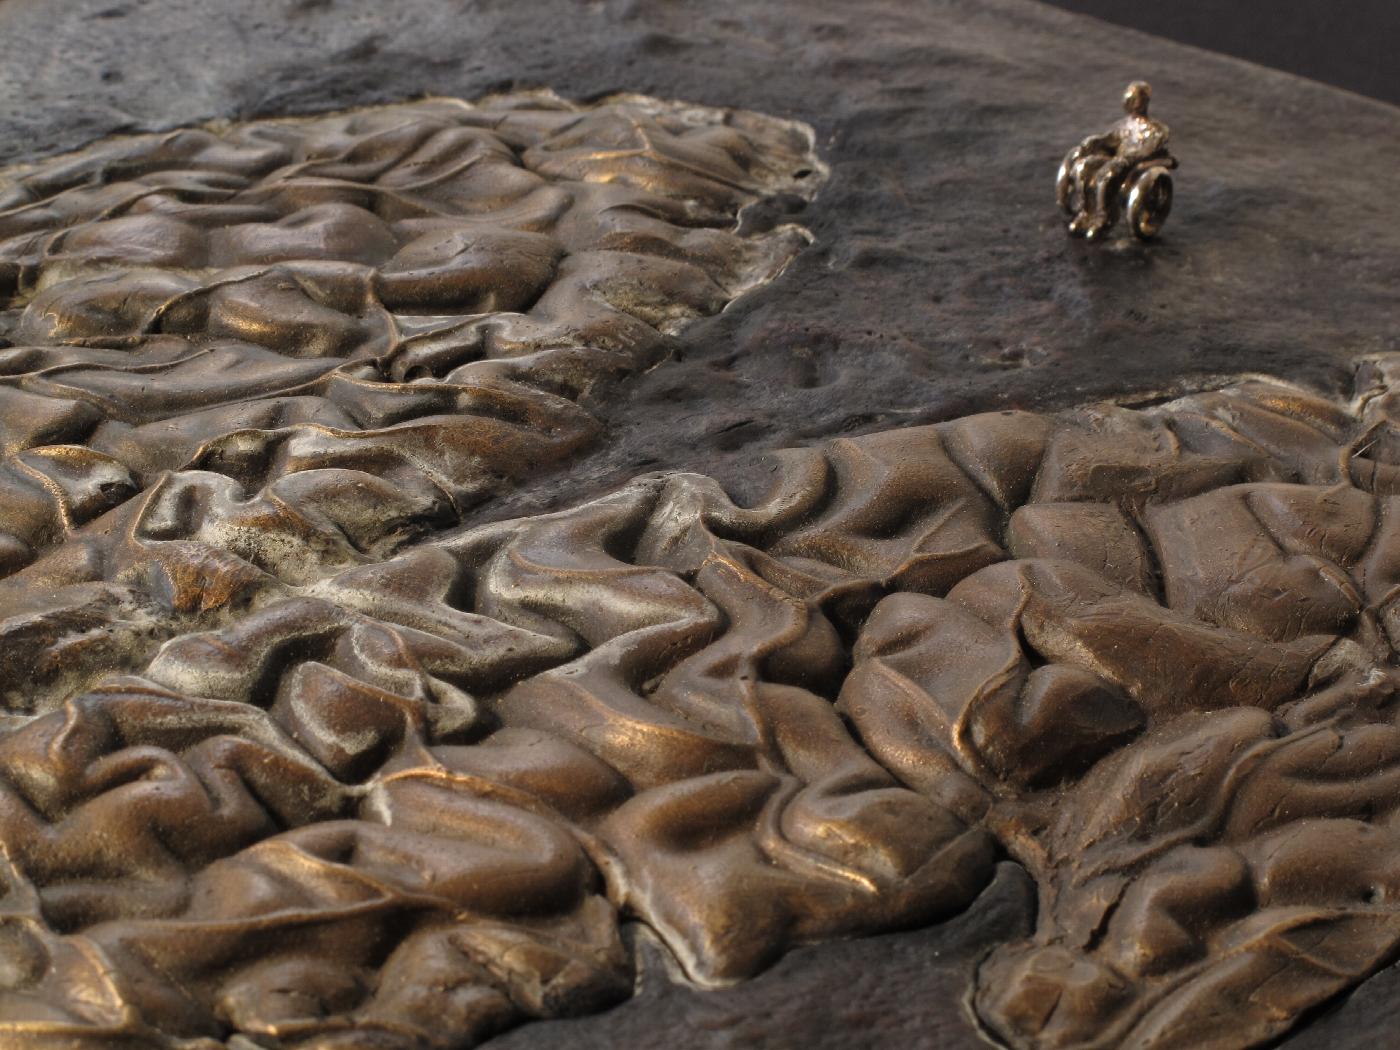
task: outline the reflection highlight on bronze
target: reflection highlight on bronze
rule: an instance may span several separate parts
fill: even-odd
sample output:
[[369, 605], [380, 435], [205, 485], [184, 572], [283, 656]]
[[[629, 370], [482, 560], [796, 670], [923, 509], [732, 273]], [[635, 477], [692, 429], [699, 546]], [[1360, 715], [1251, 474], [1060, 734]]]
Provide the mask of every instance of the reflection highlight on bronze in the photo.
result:
[[1104, 406], [1056, 416], [1001, 412], [785, 452], [770, 494], [742, 507], [702, 475], [656, 474], [576, 509], [467, 529], [293, 588], [225, 553], [208, 577], [247, 588], [246, 606], [221, 627], [178, 635], [135, 674], [116, 675], [13, 727], [0, 744], [12, 938], [26, 965], [8, 991], [10, 1025], [77, 1038], [225, 1037], [233, 1030], [280, 1045], [347, 1045], [373, 1031], [395, 1046], [449, 1046], [523, 1018], [588, 1010], [629, 993], [629, 964], [618, 923], [634, 917], [659, 934], [695, 981], [717, 984], [751, 975], [793, 943], [930, 921], [966, 905], [988, 880], [998, 843], [1040, 880], [1043, 908], [1035, 940], [1002, 948], [983, 965], [974, 1004], [985, 1025], [1010, 1046], [1047, 1048], [1261, 1042], [1377, 966], [1400, 941], [1389, 862], [1400, 740], [1394, 710], [1399, 457], [1391, 447], [1390, 360], [1368, 367], [1356, 413], [1291, 389], [1254, 382], [1142, 412]]
[[[22, 655], [1, 690], [12, 708], [35, 710], [68, 694], [87, 669], [149, 648], [165, 631], [166, 609], [215, 613], [239, 601], [244, 585], [268, 572], [292, 587], [384, 555], [528, 477], [537, 476], [597, 440], [599, 425], [577, 401], [602, 385], [662, 361], [675, 331], [775, 276], [807, 240], [801, 228], [745, 221], [749, 206], [774, 195], [810, 197], [822, 179], [806, 128], [761, 116], [624, 95], [582, 107], [540, 91], [465, 103], [445, 98], [304, 120], [267, 121], [117, 140], [20, 170], [0, 184], [0, 504], [0, 571], [9, 574], [38, 558], [51, 584], [76, 588], [103, 577], [115, 583], [72, 604], [22, 579], [6, 597], [27, 631], [60, 647], [43, 667]], [[63, 625], [97, 603], [121, 624], [99, 639]], [[82, 526], [118, 506], [95, 541]]]
[[752, 975], [794, 944], [933, 921], [968, 905], [1005, 852], [1031, 871], [1042, 889], [1038, 931], [983, 962], [971, 1002], [986, 1031], [1018, 1049], [1263, 1043], [1392, 956], [1400, 941], [1393, 859], [1400, 752], [1392, 661], [1400, 632], [1400, 445], [1395, 441], [1396, 358], [1366, 363], [1351, 405], [1256, 381], [1150, 408], [985, 414], [777, 453], [771, 492], [740, 502], [704, 475], [661, 473], [559, 512], [457, 529], [464, 509], [581, 448], [593, 431], [577, 400], [590, 385], [661, 360], [667, 332], [773, 275], [802, 243], [800, 230], [737, 234], [739, 211], [768, 193], [802, 192], [819, 171], [802, 129], [758, 117], [628, 98], [584, 108], [535, 94], [469, 106], [450, 101], [109, 143], [21, 174], [7, 201], [4, 426], [9, 579], [0, 585], [0, 666], [6, 670], [0, 744], [0, 1039], [41, 1047], [461, 1047], [522, 1020], [600, 1009], [633, 989], [626, 922], [654, 930], [692, 980], [713, 986]]

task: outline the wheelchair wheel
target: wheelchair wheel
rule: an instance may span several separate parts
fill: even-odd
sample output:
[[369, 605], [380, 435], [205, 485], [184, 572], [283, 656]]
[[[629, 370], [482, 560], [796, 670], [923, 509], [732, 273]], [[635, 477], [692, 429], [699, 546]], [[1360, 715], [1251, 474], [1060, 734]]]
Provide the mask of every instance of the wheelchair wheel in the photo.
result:
[[1081, 147], [1075, 146], [1065, 156], [1057, 172], [1056, 187], [1056, 198], [1059, 205], [1066, 214], [1073, 215], [1075, 211], [1073, 198], [1075, 194], [1074, 175], [1075, 164], [1080, 159]]
[[1066, 215], [1073, 217], [1083, 208], [1086, 189], [1100, 166], [1106, 161], [1107, 157], [1102, 154], [1085, 151], [1082, 146], [1076, 146], [1067, 153], [1057, 173], [1056, 190], [1057, 201]]
[[1168, 167], [1156, 165], [1141, 171], [1133, 180], [1127, 203], [1127, 213], [1132, 230], [1138, 238], [1146, 240], [1156, 236], [1170, 213], [1173, 195], [1173, 180]]

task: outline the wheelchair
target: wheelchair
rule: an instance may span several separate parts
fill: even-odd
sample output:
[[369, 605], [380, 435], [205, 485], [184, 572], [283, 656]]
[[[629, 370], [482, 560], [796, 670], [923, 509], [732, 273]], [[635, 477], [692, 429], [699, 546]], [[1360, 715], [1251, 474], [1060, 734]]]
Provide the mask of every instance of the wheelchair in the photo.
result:
[[[1117, 183], [1106, 196], [1109, 212], [1099, 233], [1104, 232], [1125, 215], [1133, 235], [1143, 240], [1151, 239], [1159, 233], [1171, 210], [1173, 193], [1172, 171], [1178, 162], [1168, 154], [1163, 153], [1140, 161], [1115, 178]], [[1091, 193], [1094, 180], [1104, 165], [1113, 159], [1113, 153], [1081, 143], [1068, 152], [1059, 168], [1056, 186], [1057, 201], [1065, 213], [1073, 217], [1082, 211]]]

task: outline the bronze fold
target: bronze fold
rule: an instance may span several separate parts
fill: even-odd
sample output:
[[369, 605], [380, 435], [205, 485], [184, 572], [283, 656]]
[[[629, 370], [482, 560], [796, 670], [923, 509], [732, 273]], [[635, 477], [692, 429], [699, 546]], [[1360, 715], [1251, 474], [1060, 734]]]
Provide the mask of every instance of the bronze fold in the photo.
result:
[[983, 965], [974, 1004], [1000, 1039], [1020, 1047], [1195, 1046], [1265, 1040], [1381, 963], [1400, 943], [1391, 856], [1400, 749], [1393, 700], [1399, 464], [1382, 361], [1354, 413], [1292, 389], [1251, 383], [1140, 412], [1106, 406], [1053, 416], [995, 413], [780, 453], [774, 491], [745, 507], [701, 475], [652, 475], [576, 509], [468, 529], [306, 582], [276, 580], [205, 538], [208, 590], [263, 579], [229, 622], [169, 639], [136, 674], [112, 674], [40, 715], [16, 715], [0, 746], [1, 828], [7, 883], [8, 1029], [61, 1044], [198, 1046], [240, 1034], [263, 1046], [348, 1046], [372, 1031], [386, 1046], [456, 1046], [521, 1019], [594, 1009], [630, 992], [630, 962], [619, 924], [637, 918], [665, 941], [693, 980], [721, 984], [756, 972], [792, 944], [931, 921], [964, 907], [986, 883], [999, 845], [1034, 873], [1043, 904], [1035, 940], [1002, 948]]
[[[5, 689], [10, 706], [35, 711], [63, 696], [89, 665], [108, 668], [119, 650], [145, 657], [176, 615], [228, 609], [269, 576], [295, 586], [386, 555], [415, 538], [457, 523], [472, 508], [567, 461], [599, 438], [600, 426], [583, 403], [602, 386], [663, 361], [678, 330], [775, 277], [809, 238], [799, 227], [753, 218], [753, 204], [776, 197], [808, 199], [822, 180], [808, 128], [761, 115], [622, 95], [582, 106], [536, 91], [467, 102], [443, 98], [308, 119], [263, 121], [106, 141], [79, 153], [0, 175], [0, 573], [37, 563], [36, 574], [0, 584], [12, 629], [56, 642], [64, 624], [96, 615], [115, 626], [94, 656], [71, 649], [50, 665], [12, 664]], [[224, 572], [226, 553], [240, 560], [243, 574]]]
[[1247, 382], [1142, 411], [1103, 405], [1058, 414], [994, 413], [779, 452], [769, 493], [743, 502], [699, 474], [651, 474], [597, 500], [553, 513], [459, 529], [465, 509], [588, 441], [587, 388], [661, 359], [668, 331], [775, 273], [801, 240], [799, 231], [735, 232], [746, 203], [816, 177], [799, 130], [764, 118], [625, 97], [582, 108], [532, 94], [468, 105], [447, 101], [126, 141], [32, 170], [14, 183], [1, 219], [10, 296], [2, 394], [11, 579], [0, 587], [5, 719], [0, 729], [0, 1041], [37, 1047], [450, 1048], [473, 1044], [520, 1020], [596, 1010], [631, 994], [630, 922], [652, 930], [692, 980], [713, 986], [751, 976], [794, 944], [930, 922], [966, 907], [1007, 853], [1040, 885], [1038, 930], [981, 965], [972, 1005], [985, 1030], [1017, 1049], [1262, 1044], [1400, 950], [1400, 745], [1394, 661], [1400, 634], [1400, 462], [1394, 357], [1366, 363], [1349, 406], [1274, 383]]

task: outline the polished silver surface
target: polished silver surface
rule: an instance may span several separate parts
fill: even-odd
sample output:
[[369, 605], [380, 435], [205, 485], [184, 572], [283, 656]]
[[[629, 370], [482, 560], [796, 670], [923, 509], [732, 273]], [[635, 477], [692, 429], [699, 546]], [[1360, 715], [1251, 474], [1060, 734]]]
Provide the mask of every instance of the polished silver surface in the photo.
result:
[[1126, 214], [1128, 228], [1137, 238], [1146, 240], [1158, 235], [1170, 212], [1173, 198], [1172, 171], [1178, 164], [1167, 148], [1170, 133], [1167, 125], [1148, 116], [1152, 88], [1144, 81], [1135, 81], [1124, 90], [1123, 103], [1126, 115], [1105, 132], [1087, 137], [1067, 153], [1057, 173], [1056, 191], [1059, 205], [1070, 216], [1069, 233], [1098, 241]]

